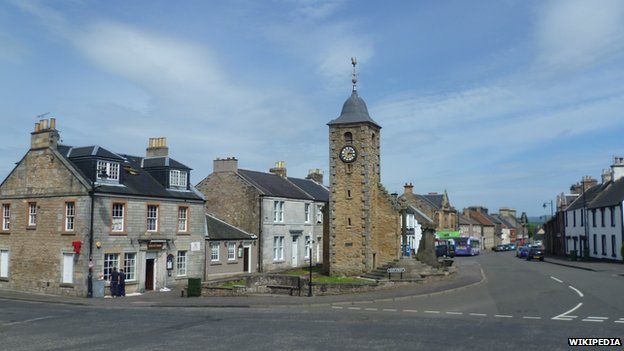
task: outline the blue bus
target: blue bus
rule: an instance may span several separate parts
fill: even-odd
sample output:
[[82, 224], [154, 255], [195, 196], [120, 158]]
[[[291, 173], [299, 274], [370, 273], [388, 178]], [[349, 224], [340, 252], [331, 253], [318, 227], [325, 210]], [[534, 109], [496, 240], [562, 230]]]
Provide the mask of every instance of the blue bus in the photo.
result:
[[455, 255], [461, 255], [470, 256], [479, 255], [480, 251], [480, 242], [477, 238], [471, 237], [461, 237], [459, 238], [453, 238], [455, 245]]

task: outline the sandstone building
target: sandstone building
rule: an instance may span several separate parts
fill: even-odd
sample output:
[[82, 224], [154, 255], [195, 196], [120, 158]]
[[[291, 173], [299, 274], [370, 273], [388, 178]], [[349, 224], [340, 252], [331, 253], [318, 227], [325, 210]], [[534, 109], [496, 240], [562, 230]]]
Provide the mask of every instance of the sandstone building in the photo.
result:
[[404, 193], [399, 197], [408, 204], [417, 208], [424, 213], [430, 218], [434, 220], [436, 232], [442, 232], [457, 231], [459, 227], [456, 210], [450, 203], [448, 195], [446, 191], [442, 194], [434, 193], [430, 193], [423, 195], [414, 193], [412, 183], [406, 183], [404, 186]]
[[126, 292], [151, 290], [186, 282], [187, 277], [202, 277], [204, 262], [203, 246], [205, 227], [204, 200], [190, 185], [190, 168], [168, 157], [168, 149], [164, 138], [151, 139], [145, 157], [117, 154], [99, 146], [74, 147], [59, 144], [59, 137], [54, 118], [37, 123], [31, 135], [30, 149], [0, 186], [0, 201], [3, 211], [3, 224], [0, 233], [0, 250], [2, 257], [0, 280], [0, 288], [65, 295], [90, 296], [92, 283], [99, 278], [108, 279], [113, 266], [126, 271]]
[[330, 177], [329, 232], [326, 241], [326, 268], [331, 275], [355, 275], [367, 272], [399, 257], [400, 251], [400, 226], [399, 203], [382, 186], [380, 176], [380, 136], [381, 126], [370, 117], [364, 100], [359, 97], [354, 87], [352, 94], [345, 102], [339, 117], [329, 122]]
[[[294, 267], [307, 266], [312, 258], [312, 263], [322, 263], [322, 245], [326, 205], [329, 198], [328, 190], [322, 184], [323, 175], [319, 169], [311, 170], [306, 179], [288, 177], [285, 162], [279, 162], [268, 173], [242, 169], [238, 169], [238, 160], [235, 158], [215, 159], [213, 166], [213, 172], [196, 185], [197, 189], [205, 195], [206, 201], [205, 208], [207, 213], [246, 232], [257, 236], [258, 244], [255, 249], [257, 257], [258, 271], [265, 272], [276, 271]], [[209, 261], [206, 266], [208, 271], [214, 270], [213, 263]], [[310, 258], [310, 247], [314, 253]]]

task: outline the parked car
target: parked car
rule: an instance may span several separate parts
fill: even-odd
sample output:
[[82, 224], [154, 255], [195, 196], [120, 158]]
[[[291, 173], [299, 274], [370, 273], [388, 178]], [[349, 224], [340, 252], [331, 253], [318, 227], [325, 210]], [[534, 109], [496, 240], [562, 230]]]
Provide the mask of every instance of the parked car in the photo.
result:
[[526, 258], [528, 253], [529, 245], [527, 244], [524, 245], [517, 248], [516, 255], [518, 258]]
[[506, 249], [505, 245], [504, 245], [500, 244], [502, 245], [498, 245], [494, 248], [494, 252], [495, 251], [499, 252], [506, 251]]
[[526, 257], [527, 260], [536, 259], [542, 261], [544, 260], [544, 252], [541, 246], [541, 245], [537, 246], [531, 246], [528, 250]]
[[517, 247], [515, 243], [511, 243], [513, 244], [509, 244], [509, 250], [512, 251], [517, 249]]

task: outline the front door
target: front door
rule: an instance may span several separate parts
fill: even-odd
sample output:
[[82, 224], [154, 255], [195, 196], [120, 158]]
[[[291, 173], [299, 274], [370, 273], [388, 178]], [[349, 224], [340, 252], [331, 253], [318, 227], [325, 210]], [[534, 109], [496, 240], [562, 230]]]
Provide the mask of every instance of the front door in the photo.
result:
[[249, 263], [250, 259], [250, 249], [249, 247], [245, 247], [243, 250], [243, 271], [249, 273], [250, 271]]
[[145, 290], [154, 290], [154, 259], [146, 259], [146, 264], [145, 285]]
[[298, 236], [294, 236], [292, 240], [292, 266], [295, 267], [297, 266], [298, 262]]

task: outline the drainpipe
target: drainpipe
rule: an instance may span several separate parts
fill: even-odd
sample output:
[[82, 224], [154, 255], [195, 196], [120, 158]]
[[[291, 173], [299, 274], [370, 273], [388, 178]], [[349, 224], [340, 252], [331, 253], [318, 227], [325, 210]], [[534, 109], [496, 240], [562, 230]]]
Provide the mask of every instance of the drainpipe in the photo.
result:
[[262, 211], [263, 205], [263, 196], [261, 193], [259, 196], [259, 219], [258, 236], [257, 240], [258, 248], [258, 272], [262, 273], [263, 271], [263, 237], [262, 233], [263, 225], [263, 215]]
[[88, 273], [88, 284], [87, 289], [88, 287], [87, 297], [92, 299], [93, 295], [93, 260], [92, 256], [93, 252], [93, 241], [94, 235], [93, 230], [94, 226], [93, 221], [94, 223], [94, 202], [95, 196], [94, 194], [95, 190], [95, 186], [92, 186], [92, 188], [89, 192], [90, 202], [90, 218], [89, 241], [89, 250]]

